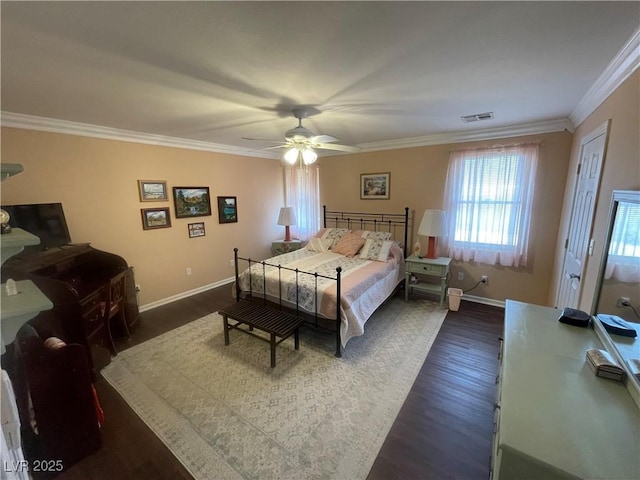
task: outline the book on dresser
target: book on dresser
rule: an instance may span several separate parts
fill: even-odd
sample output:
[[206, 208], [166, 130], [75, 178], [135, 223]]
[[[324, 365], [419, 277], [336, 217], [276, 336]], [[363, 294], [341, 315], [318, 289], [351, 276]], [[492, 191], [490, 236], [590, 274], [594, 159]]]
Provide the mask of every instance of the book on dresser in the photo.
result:
[[622, 382], [625, 378], [626, 374], [625, 372], [609, 353], [608, 351], [599, 349], [591, 349], [586, 352], [586, 357], [587, 363], [591, 369], [597, 376]]

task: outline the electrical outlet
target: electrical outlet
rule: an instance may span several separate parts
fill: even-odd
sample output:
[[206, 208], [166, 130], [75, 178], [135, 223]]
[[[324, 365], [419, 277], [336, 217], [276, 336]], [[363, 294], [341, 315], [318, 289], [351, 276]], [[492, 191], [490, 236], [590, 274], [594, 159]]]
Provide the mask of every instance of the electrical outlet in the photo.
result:
[[481, 282], [485, 284], [486, 285], [488, 285], [489, 281], [489, 279], [488, 275], [482, 275], [481, 278]]
[[141, 291], [141, 287], [140, 284], [135, 284], [135, 290], [136, 292], [140, 292]]
[[619, 297], [616, 306], [619, 307], [623, 307], [631, 305], [630, 298], [628, 297]]
[[192, 274], [192, 270], [191, 267], [187, 267], [186, 270], [186, 275], [189, 276]]
[[458, 272], [458, 274], [457, 279], [460, 280], [464, 280], [464, 272]]
[[235, 264], [234, 259], [230, 259], [229, 261], [229, 265], [233, 267], [234, 265], [235, 267]]

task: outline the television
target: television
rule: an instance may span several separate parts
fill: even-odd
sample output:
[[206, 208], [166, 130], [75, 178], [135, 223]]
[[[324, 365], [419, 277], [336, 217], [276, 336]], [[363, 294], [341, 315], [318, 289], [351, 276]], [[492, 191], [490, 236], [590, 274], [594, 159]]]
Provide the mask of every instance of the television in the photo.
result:
[[25, 248], [25, 251], [40, 251], [70, 243], [71, 241], [62, 205], [61, 203], [45, 203], [41, 204], [15, 205], [1, 206], [10, 215], [9, 225], [13, 228], [20, 228], [40, 238], [40, 244]]

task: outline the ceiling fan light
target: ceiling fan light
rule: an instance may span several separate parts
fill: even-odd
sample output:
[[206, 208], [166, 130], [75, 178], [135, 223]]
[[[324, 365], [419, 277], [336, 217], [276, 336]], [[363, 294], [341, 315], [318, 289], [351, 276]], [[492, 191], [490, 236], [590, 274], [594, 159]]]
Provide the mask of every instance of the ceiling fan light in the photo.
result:
[[286, 163], [290, 165], [294, 165], [296, 162], [298, 158], [298, 153], [299, 153], [296, 147], [292, 147], [286, 151], [283, 157]]
[[311, 148], [306, 148], [306, 149], [302, 151], [302, 153], [303, 161], [305, 165], [309, 165], [315, 162], [316, 161], [318, 156], [316, 152]]

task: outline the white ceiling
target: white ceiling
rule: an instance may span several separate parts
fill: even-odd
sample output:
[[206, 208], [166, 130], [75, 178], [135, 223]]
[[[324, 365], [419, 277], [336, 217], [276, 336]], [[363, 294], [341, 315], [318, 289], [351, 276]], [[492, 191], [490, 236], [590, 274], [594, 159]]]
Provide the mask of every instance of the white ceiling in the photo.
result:
[[[341, 142], [371, 150], [422, 142], [455, 132], [466, 135], [476, 131], [514, 131], [514, 127], [561, 128], [583, 108], [586, 96], [630, 39], [639, 37], [640, 2], [123, 2], [1, 2], [1, 103], [3, 125], [64, 125], [88, 132], [123, 130], [122, 135], [169, 138], [222, 151], [242, 152], [269, 146], [261, 142], [242, 140], [246, 136], [278, 140], [297, 123], [290, 112], [296, 105], [310, 106], [312, 115], [302, 124], [316, 132], [336, 136]], [[494, 111], [493, 120], [464, 124], [460, 116]]]

